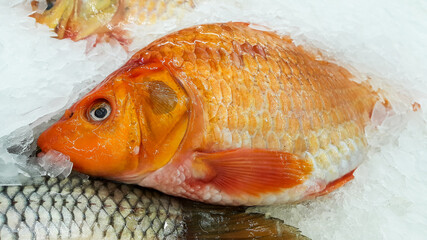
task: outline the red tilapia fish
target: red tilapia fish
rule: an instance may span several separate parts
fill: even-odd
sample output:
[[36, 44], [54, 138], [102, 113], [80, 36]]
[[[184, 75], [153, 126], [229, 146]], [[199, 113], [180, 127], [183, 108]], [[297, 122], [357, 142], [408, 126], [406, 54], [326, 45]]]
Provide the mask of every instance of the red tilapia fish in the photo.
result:
[[220, 23], [196, 26], [173, 33], [157, 40], [138, 52], [122, 67], [110, 75], [99, 85], [65, 112], [64, 116], [39, 137], [38, 144], [44, 153], [53, 150], [69, 155], [75, 170], [88, 174], [153, 188], [169, 194], [214, 204], [235, 205], [262, 205], [294, 202], [325, 194], [337, 188], [353, 178], [352, 172], [362, 161], [367, 146], [363, 128], [369, 123], [372, 110], [379, 97], [369, 86], [351, 81], [352, 75], [345, 69], [335, 64], [320, 60], [300, 47], [294, 45], [289, 38], [280, 36], [273, 32], [258, 30], [245, 23]]
[[124, 44], [130, 41], [123, 28], [126, 24], [135, 24], [139, 25], [146, 24], [151, 24], [160, 20], [165, 20], [174, 17], [182, 16], [195, 6], [193, 0], [104, 0], [102, 1], [96, 0], [32, 0], [33, 11], [39, 11], [31, 15], [39, 23], [44, 24], [55, 30], [59, 39], [68, 38], [77, 41], [93, 35], [97, 36], [98, 40], [113, 38]]

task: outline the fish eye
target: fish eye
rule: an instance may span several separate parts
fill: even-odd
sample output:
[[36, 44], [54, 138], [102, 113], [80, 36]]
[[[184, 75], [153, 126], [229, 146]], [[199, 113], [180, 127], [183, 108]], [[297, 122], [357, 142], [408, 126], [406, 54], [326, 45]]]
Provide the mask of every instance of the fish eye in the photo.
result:
[[89, 117], [94, 121], [102, 121], [104, 120], [110, 115], [111, 111], [111, 107], [109, 103], [105, 101], [104, 101], [96, 103], [92, 106], [89, 113]]
[[50, 10], [55, 4], [56, 0], [47, 0], [47, 6], [46, 10]]

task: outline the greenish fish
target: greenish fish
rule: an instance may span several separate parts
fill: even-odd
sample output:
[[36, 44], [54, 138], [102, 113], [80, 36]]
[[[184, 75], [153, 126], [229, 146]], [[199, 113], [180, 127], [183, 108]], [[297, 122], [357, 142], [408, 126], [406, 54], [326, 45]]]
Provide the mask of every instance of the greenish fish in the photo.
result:
[[208, 205], [168, 196], [154, 190], [102, 180], [83, 179], [76, 174], [64, 179], [52, 178], [40, 178], [31, 185], [17, 186], [6, 186], [0, 187], [0, 239], [299, 239], [307, 239], [296, 228], [283, 224], [280, 220], [265, 218], [265, 215], [245, 213], [245, 208]]

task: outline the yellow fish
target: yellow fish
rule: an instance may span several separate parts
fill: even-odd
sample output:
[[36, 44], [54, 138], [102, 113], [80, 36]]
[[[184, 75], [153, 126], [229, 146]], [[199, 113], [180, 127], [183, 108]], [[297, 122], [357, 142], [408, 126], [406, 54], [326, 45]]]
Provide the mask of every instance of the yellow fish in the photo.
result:
[[[165, 20], [181, 14], [195, 7], [193, 0], [55, 0], [47, 0], [47, 8], [41, 13], [37, 12], [31, 15], [38, 23], [45, 24], [56, 31], [58, 39], [69, 38], [75, 41], [81, 40], [93, 35], [97, 36], [98, 41], [112, 38], [116, 39], [122, 44], [128, 44], [130, 40], [123, 28], [126, 24], [135, 24], [140, 25], [153, 23], [160, 20]], [[36, 11], [41, 5], [40, 1], [32, 1], [33, 10]]]
[[267, 205], [299, 201], [328, 193], [352, 179], [352, 172], [362, 161], [365, 154], [366, 142], [364, 130], [379, 96], [369, 86], [351, 81], [353, 76], [345, 69], [333, 63], [316, 59], [314, 55], [295, 45], [290, 39], [268, 31], [257, 30], [246, 23], [231, 22], [196, 26], [173, 33], [157, 40], [138, 52], [122, 67], [113, 73], [93, 90], [70, 108], [61, 119], [42, 134], [38, 140], [38, 144], [44, 153], [52, 149], [70, 156], [76, 170], [88, 174], [153, 188], [169, 194], [214, 204], [235, 205]]

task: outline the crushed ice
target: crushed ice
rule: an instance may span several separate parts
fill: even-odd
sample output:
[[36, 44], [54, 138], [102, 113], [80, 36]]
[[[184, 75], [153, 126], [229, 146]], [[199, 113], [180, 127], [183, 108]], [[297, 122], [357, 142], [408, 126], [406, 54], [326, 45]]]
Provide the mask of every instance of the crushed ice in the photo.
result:
[[46, 153], [40, 155], [42, 156], [38, 157], [37, 158], [37, 162], [40, 167], [44, 170], [45, 170], [45, 174], [51, 177], [56, 177], [60, 176], [62, 177], [66, 177], [71, 173], [73, 164], [74, 163], [70, 162], [70, 157], [59, 152], [54, 150], [50, 150]]

